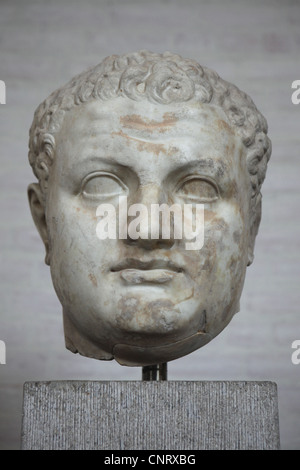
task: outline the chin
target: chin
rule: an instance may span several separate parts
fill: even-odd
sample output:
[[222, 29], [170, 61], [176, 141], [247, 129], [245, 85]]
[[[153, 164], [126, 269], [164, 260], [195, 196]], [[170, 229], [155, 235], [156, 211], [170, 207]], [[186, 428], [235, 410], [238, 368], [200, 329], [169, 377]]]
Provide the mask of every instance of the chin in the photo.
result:
[[172, 361], [188, 354], [198, 349], [208, 343], [212, 339], [208, 333], [198, 332], [179, 340], [170, 342], [160, 338], [155, 346], [139, 346], [127, 344], [116, 344], [114, 347], [112, 352], [114, 359], [122, 365], [129, 366], [143, 366]]

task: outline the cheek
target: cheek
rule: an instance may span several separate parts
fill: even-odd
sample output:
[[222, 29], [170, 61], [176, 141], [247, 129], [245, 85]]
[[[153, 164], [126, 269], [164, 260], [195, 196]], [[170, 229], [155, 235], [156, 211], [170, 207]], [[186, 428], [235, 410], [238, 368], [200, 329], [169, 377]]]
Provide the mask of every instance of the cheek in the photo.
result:
[[71, 202], [69, 198], [63, 196], [52, 199], [51, 205], [47, 213], [47, 222], [51, 253], [59, 263], [60, 256], [74, 258], [75, 264], [78, 258], [82, 255], [86, 256], [86, 252], [93, 249], [97, 252], [97, 249], [101, 249], [102, 243], [97, 237], [96, 232], [97, 221], [96, 212], [96, 208], [85, 208], [73, 201]]
[[229, 202], [225, 200], [219, 202], [215, 210], [211, 210], [205, 211], [205, 234], [208, 239], [214, 239], [217, 243], [221, 250], [226, 249], [233, 252], [242, 252], [247, 245], [249, 233], [249, 220], [247, 208], [235, 198], [233, 201]]
[[214, 319], [218, 316], [221, 324], [226, 324], [232, 316], [237, 310], [237, 306], [243, 287], [248, 257], [247, 249], [249, 232], [248, 227], [248, 220], [243, 215], [239, 207], [232, 205], [227, 211], [223, 211], [224, 217], [213, 220], [207, 233], [208, 241], [207, 250], [209, 253], [208, 274], [213, 286], [214, 298], [220, 300], [215, 303]]
[[186, 250], [184, 255], [187, 264], [192, 270], [194, 280], [203, 271], [213, 274], [226, 273], [227, 269], [232, 269], [235, 264], [242, 262], [243, 258], [247, 256], [248, 234], [248, 223], [239, 208], [235, 205], [229, 205], [225, 203], [219, 205], [218, 210], [213, 211], [209, 210], [205, 210], [204, 221], [204, 244], [200, 251], [190, 251]]
[[[188, 252], [185, 253], [186, 261], [190, 267], [190, 274], [195, 283], [195, 295], [201, 302], [205, 302], [207, 309], [208, 321], [214, 322], [218, 317], [220, 322], [225, 321], [225, 317], [232, 316], [232, 311], [235, 307], [239, 299], [243, 285], [248, 257], [247, 256], [248, 228], [245, 219], [235, 205], [224, 205], [220, 211], [210, 212], [205, 216], [204, 245], [195, 257], [195, 251], [192, 255]], [[222, 312], [224, 311], [224, 319]]]
[[69, 313], [70, 317], [75, 325], [87, 333], [95, 328], [98, 322], [96, 312], [98, 307], [103, 308], [103, 303], [107, 300], [103, 293], [103, 280], [102, 271], [107, 263], [106, 259], [110, 251], [105, 240], [100, 241], [96, 235], [96, 222], [91, 211], [86, 211], [71, 204], [67, 205], [66, 201], [61, 201], [58, 210], [49, 213], [49, 222], [48, 226], [51, 243], [50, 267], [53, 284], [57, 295], [62, 305]]
[[60, 290], [63, 284], [80, 283], [85, 283], [85, 278], [95, 284], [97, 280], [94, 273], [96, 264], [105, 250], [105, 243], [99, 241], [96, 235], [96, 218], [92, 211], [86, 211], [69, 202], [67, 198], [62, 198], [52, 201], [51, 207], [48, 211], [47, 220], [50, 249], [50, 264], [52, 277], [56, 290]]

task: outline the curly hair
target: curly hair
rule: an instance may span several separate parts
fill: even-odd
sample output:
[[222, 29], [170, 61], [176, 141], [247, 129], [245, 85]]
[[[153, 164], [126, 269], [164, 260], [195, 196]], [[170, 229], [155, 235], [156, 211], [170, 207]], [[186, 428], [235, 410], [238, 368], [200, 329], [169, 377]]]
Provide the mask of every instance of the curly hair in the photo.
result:
[[120, 56], [113, 55], [106, 58], [98, 65], [76, 76], [64, 86], [54, 92], [37, 108], [30, 131], [29, 148], [29, 160], [35, 174], [39, 181], [45, 201], [49, 171], [55, 156], [55, 135], [62, 125], [65, 113], [77, 105], [92, 100], [101, 100], [105, 101], [118, 96], [136, 100], [148, 100], [155, 103], [164, 104], [186, 102], [191, 100], [216, 105], [222, 108], [231, 124], [236, 130], [247, 150], [246, 160], [252, 188], [251, 204], [252, 208], [252, 221], [256, 220], [256, 233], [258, 228], [260, 217], [261, 186], [265, 177], [267, 164], [271, 154], [271, 142], [267, 135], [268, 128], [266, 120], [258, 110], [250, 97], [232, 84], [224, 80], [214, 71], [200, 65], [195, 61], [167, 52], [162, 54], [145, 51], [141, 51]]

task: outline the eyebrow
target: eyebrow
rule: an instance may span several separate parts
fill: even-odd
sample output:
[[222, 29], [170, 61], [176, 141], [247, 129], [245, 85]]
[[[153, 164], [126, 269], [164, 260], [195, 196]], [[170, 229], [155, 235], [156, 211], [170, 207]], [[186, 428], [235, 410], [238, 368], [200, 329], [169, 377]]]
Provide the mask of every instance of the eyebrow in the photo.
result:
[[131, 166], [120, 162], [114, 159], [114, 157], [106, 157], [98, 155], [87, 155], [86, 157], [82, 159], [78, 162], [74, 163], [70, 168], [71, 171], [75, 171], [80, 167], [85, 166], [88, 164], [98, 164], [100, 163], [105, 164], [109, 166], [114, 166], [120, 168], [118, 169], [127, 168], [133, 169], [132, 168]]
[[192, 167], [204, 168], [208, 168], [214, 170], [214, 172], [218, 174], [218, 176], [222, 176], [226, 173], [228, 169], [226, 163], [222, 160], [217, 161], [210, 157], [202, 158], [204, 157], [197, 159], [195, 159], [191, 161], [186, 163], [187, 164], [183, 166], [194, 168]]
[[[203, 157], [199, 156], [199, 158], [194, 158], [193, 160], [184, 162], [185, 163], [180, 162], [176, 163], [174, 160], [174, 164], [169, 174], [186, 171], [203, 170], [209, 170], [212, 175], [220, 178], [224, 177], [228, 171], [228, 168], [225, 162], [221, 160], [216, 160], [210, 157]], [[136, 173], [134, 166], [130, 165], [129, 162], [120, 162], [117, 158], [113, 157], [106, 157], [98, 155], [88, 155], [82, 160], [72, 165], [71, 171], [75, 170], [76, 171], [79, 167], [83, 167], [87, 165], [104, 164], [108, 166], [118, 168], [119, 171], [123, 170], [128, 169], [135, 173]]]
[[190, 161], [183, 164], [179, 164], [174, 167], [170, 173], [170, 175], [180, 172], [193, 171], [197, 170], [201, 172], [202, 171], [208, 172], [214, 177], [223, 179], [228, 173], [228, 167], [225, 162], [221, 160], [217, 161], [210, 157], [199, 157], [198, 159], [194, 159]]

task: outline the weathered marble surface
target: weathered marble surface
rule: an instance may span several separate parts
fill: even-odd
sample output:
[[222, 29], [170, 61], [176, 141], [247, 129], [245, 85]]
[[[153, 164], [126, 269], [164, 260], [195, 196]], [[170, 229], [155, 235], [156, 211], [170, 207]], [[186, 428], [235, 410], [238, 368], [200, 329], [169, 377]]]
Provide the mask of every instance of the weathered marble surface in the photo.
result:
[[194, 60], [169, 52], [159, 54], [144, 50], [105, 58], [101, 63], [78, 75], [52, 94], [37, 108], [30, 131], [29, 148], [29, 162], [38, 181], [28, 185], [28, 195], [32, 216], [45, 248], [45, 262], [50, 267], [53, 284], [63, 309], [66, 346], [73, 352], [92, 358], [105, 360], [114, 359], [124, 366], [140, 366], [172, 361], [203, 347], [224, 329], [238, 311], [247, 267], [251, 265], [254, 257], [254, 246], [261, 218], [261, 192], [271, 151], [271, 142], [267, 135], [267, 122], [249, 96]]

